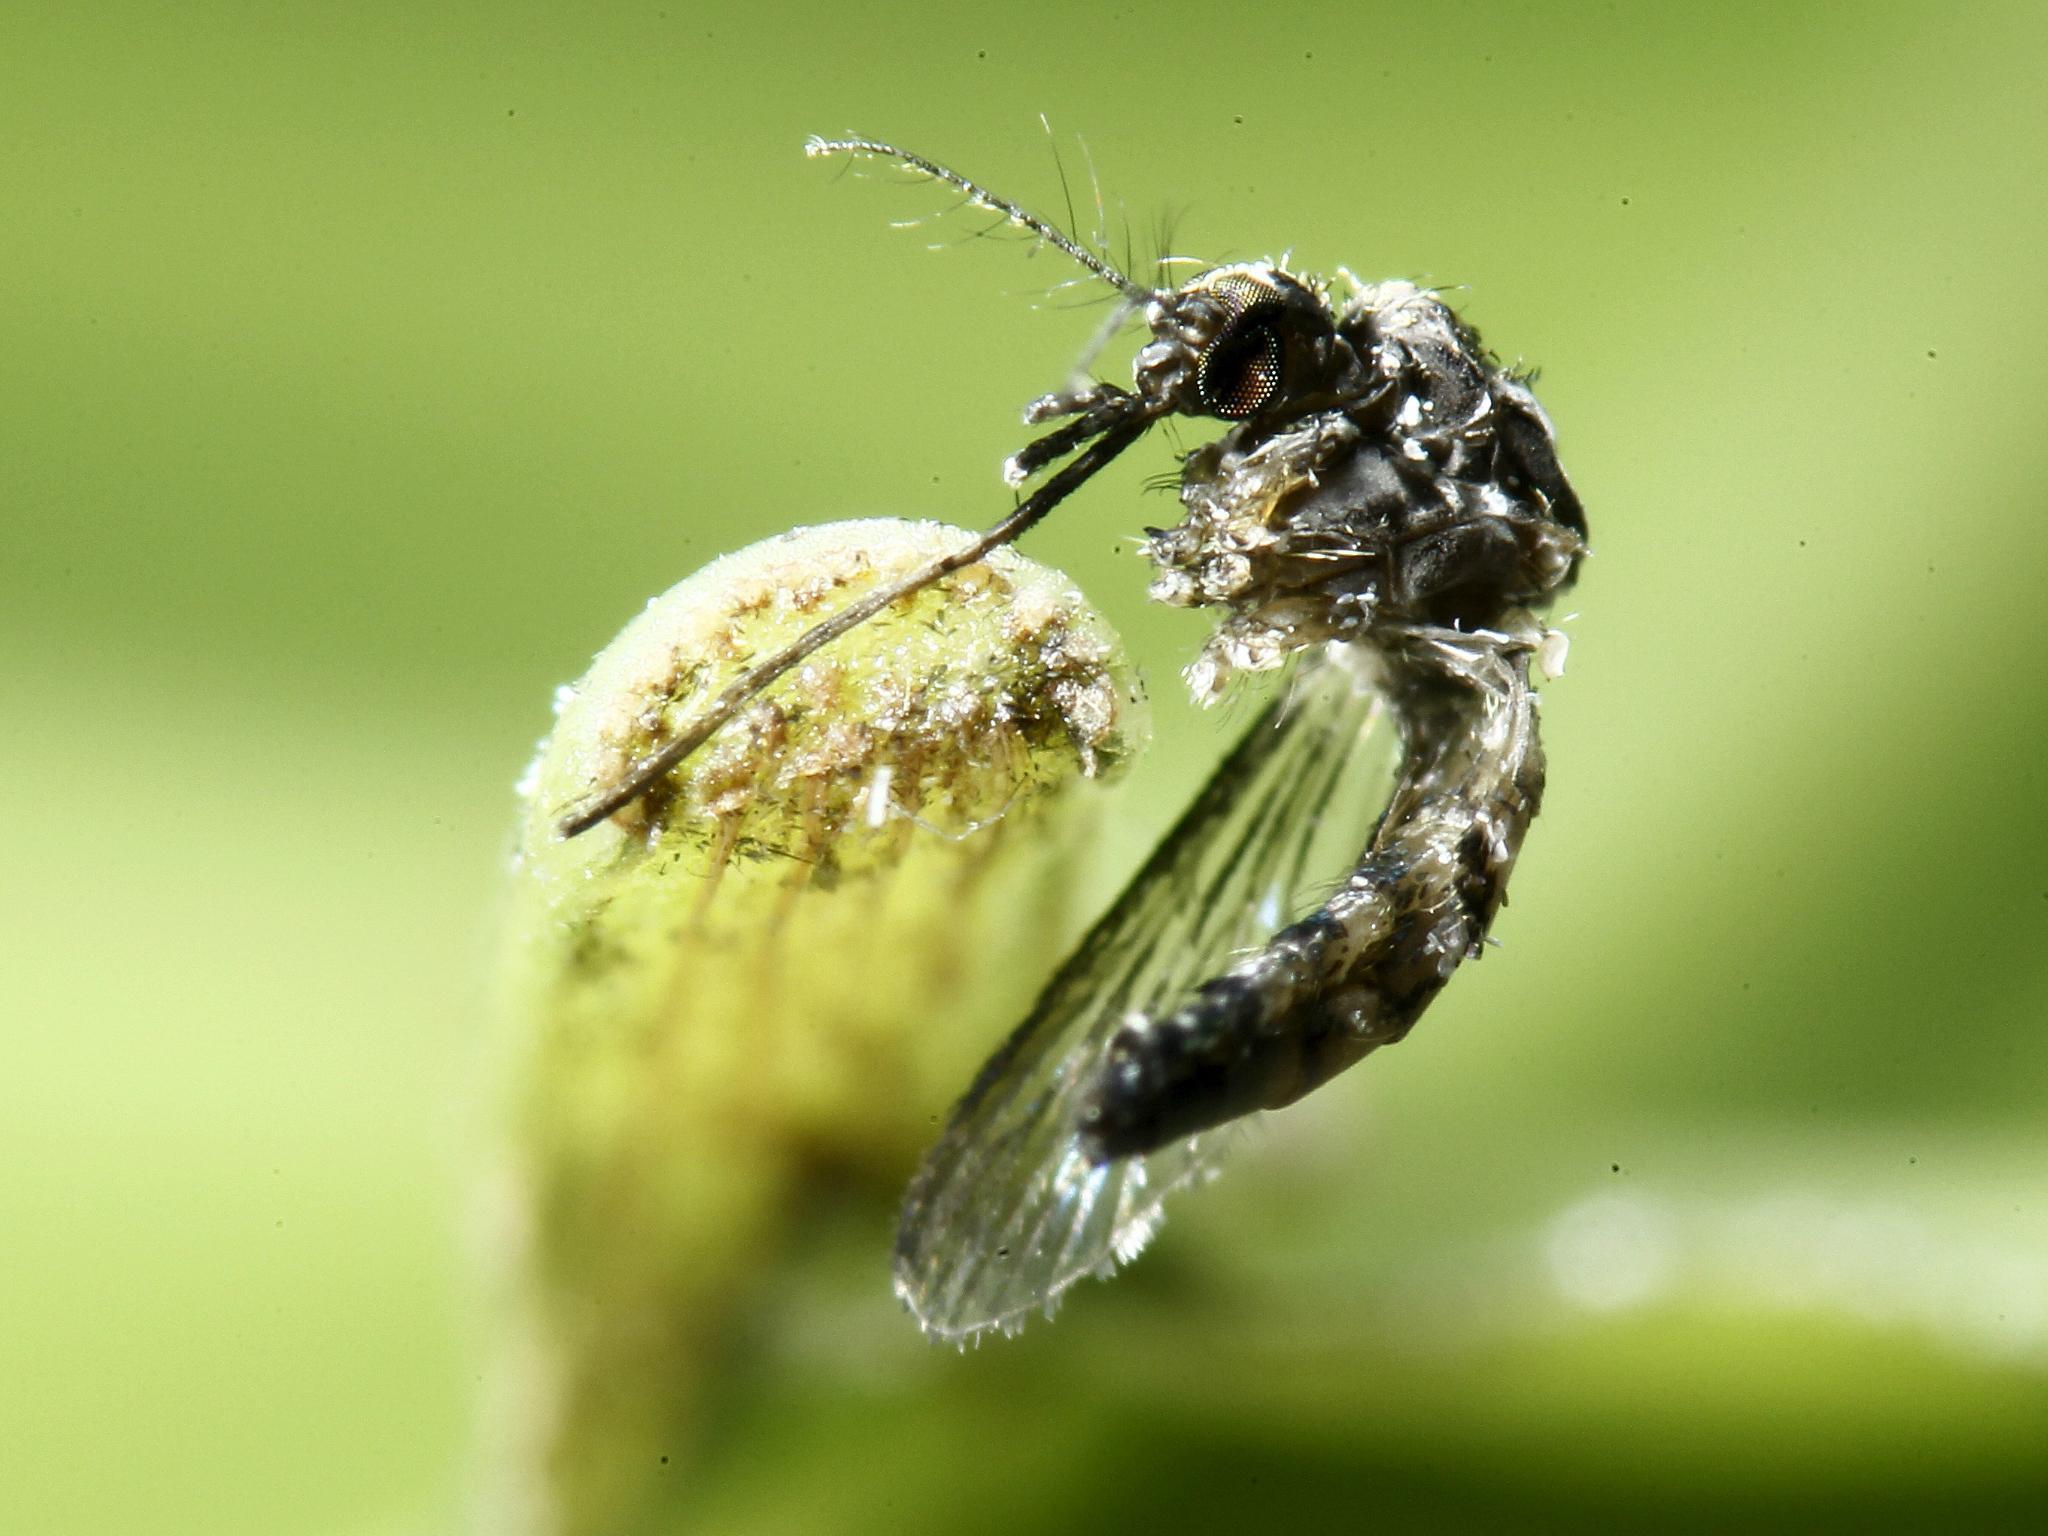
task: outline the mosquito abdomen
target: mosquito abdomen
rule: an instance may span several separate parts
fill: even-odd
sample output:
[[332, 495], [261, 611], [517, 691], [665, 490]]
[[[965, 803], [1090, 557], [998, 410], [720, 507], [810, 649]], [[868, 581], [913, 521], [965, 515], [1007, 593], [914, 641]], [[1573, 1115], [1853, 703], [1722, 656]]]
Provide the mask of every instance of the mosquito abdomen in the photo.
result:
[[1144, 1153], [1255, 1111], [1290, 1104], [1377, 1048], [1402, 1039], [1462, 960], [1479, 954], [1543, 789], [1543, 763], [1527, 672], [1529, 637], [1420, 629], [1397, 654], [1390, 689], [1405, 740], [1403, 770], [1387, 814], [1341, 889], [1226, 973], [1201, 984], [1183, 1007], [1158, 1016], [1132, 1015], [1112, 1037], [1079, 1126], [1085, 1147], [1096, 1161]]

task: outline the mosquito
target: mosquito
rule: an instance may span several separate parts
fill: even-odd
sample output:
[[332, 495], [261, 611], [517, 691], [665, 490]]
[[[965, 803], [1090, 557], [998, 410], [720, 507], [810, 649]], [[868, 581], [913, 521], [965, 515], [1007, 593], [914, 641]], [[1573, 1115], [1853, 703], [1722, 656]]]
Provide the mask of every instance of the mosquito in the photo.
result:
[[[1186, 674], [1198, 700], [1213, 701], [1236, 675], [1294, 665], [1289, 687], [1254, 719], [1207, 785], [974, 1079], [908, 1188], [895, 1247], [894, 1289], [928, 1334], [953, 1341], [1017, 1329], [1079, 1280], [1133, 1259], [1157, 1227], [1164, 1200], [1211, 1169], [1221, 1128], [1256, 1112], [1284, 1107], [1410, 1030], [1462, 960], [1479, 955], [1545, 786], [1532, 672], [1554, 676], [1563, 648], [1533, 613], [1571, 584], [1586, 550], [1586, 524], [1527, 376], [1502, 367], [1438, 294], [1405, 281], [1322, 280], [1269, 260], [1209, 267], [1176, 286], [1146, 286], [1061, 228], [934, 160], [874, 139], [811, 139], [807, 154], [875, 159], [931, 179], [1109, 287], [1119, 319], [1143, 320], [1129, 388], [1083, 375], [1026, 407], [1026, 425], [1049, 428], [1008, 460], [1007, 480], [1038, 485], [988, 531], [835, 614], [744, 672], [689, 725], [560, 818], [561, 836], [582, 833], [648, 792], [780, 674], [905, 596], [1015, 540], [1165, 417], [1213, 419], [1225, 430], [1182, 460], [1179, 524], [1147, 533], [1154, 600], [1217, 610], [1221, 621]], [[1390, 791], [1373, 724], [1384, 714], [1400, 743]], [[1319, 902], [1295, 896], [1336, 869], [1345, 871]]]

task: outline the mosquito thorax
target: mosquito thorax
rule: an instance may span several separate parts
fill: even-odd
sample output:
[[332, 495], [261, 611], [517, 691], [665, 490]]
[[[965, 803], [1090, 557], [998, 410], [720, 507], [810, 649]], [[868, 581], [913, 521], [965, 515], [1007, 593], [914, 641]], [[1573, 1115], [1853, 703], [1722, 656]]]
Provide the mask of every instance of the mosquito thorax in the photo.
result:
[[1187, 675], [1198, 698], [1214, 698], [1234, 672], [1270, 669], [1305, 647], [1327, 641], [1398, 642], [1397, 630], [1418, 626], [1486, 627], [1568, 584], [1584, 547], [1579, 506], [1556, 464], [1548, 421], [1521, 381], [1497, 366], [1474, 334], [1436, 294], [1402, 281], [1363, 286], [1334, 313], [1321, 288], [1264, 263], [1208, 271], [1153, 305], [1154, 340], [1139, 354], [1139, 388], [1170, 377], [1202, 413], [1238, 422], [1225, 436], [1190, 453], [1182, 466], [1183, 522], [1150, 534], [1146, 552], [1157, 568], [1150, 595], [1171, 605], [1221, 607], [1227, 616]]

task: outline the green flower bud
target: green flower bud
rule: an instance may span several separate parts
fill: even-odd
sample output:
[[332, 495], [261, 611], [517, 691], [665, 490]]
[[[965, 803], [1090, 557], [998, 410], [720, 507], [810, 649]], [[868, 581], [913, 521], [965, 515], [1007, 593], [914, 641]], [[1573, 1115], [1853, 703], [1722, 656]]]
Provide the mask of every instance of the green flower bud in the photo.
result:
[[[717, 560], [651, 603], [558, 699], [558, 722], [525, 779], [504, 980], [513, 1051], [514, 1156], [502, 1196], [502, 1259], [520, 1303], [493, 1434], [493, 1530], [589, 1534], [639, 1528], [685, 1453], [713, 1339], [773, 1256], [809, 1180], [900, 1190], [934, 1123], [1057, 960], [1070, 856], [1092, 807], [1065, 789], [1111, 770], [1143, 741], [1143, 712], [1116, 637], [1065, 579], [1006, 548], [902, 600], [781, 677], [648, 794], [579, 838], [557, 835], [562, 808], [618, 780], [753, 662], [873, 588], [971, 537], [941, 525], [872, 520], [798, 530]], [[875, 1287], [887, 1287], [887, 1253], [876, 1251]]]

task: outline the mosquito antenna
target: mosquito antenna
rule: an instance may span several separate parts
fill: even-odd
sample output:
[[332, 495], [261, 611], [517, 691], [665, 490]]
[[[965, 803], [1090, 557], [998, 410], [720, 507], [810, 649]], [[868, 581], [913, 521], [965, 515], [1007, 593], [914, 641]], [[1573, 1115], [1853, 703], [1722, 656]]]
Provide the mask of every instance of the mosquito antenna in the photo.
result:
[[858, 138], [839, 140], [812, 138], [806, 142], [805, 153], [812, 157], [839, 154], [872, 156], [890, 160], [956, 189], [972, 204], [1000, 215], [1004, 221], [1026, 230], [1035, 238], [1058, 249], [1137, 305], [1152, 300], [1154, 291], [1139, 284], [1057, 226], [1005, 198], [999, 197], [961, 174], [926, 157], [883, 142]]
[[1107, 221], [1101, 179], [1085, 137], [1076, 136], [1087, 168], [1095, 214], [1093, 237], [1095, 245], [1099, 250], [1107, 247]]
[[1122, 226], [1124, 266], [1128, 269], [1136, 265], [1137, 240], [1129, 208], [1119, 199], [1119, 210]]
[[1154, 273], [1160, 287], [1170, 286], [1170, 267], [1176, 260], [1172, 253], [1178, 241], [1178, 230], [1185, 210], [1175, 208], [1167, 208], [1160, 211], [1155, 224], [1155, 248]]
[[1079, 228], [1071, 187], [1057, 138], [1050, 126], [1049, 118], [1041, 112], [1040, 120], [1048, 141], [1062, 194], [1067, 230], [1071, 231]]
[[[1139, 396], [1119, 395], [1116, 410], [1105, 409], [1090, 416], [1100, 435], [1003, 519], [959, 549], [930, 560], [893, 583], [872, 592], [809, 629], [782, 648], [745, 670], [696, 718], [611, 785], [564, 810], [557, 823], [557, 836], [567, 839], [589, 830], [642, 796], [729, 721], [750, 700], [795, 665], [896, 602], [952, 572], [969, 566], [1025, 533], [1072, 492], [1142, 435], [1163, 409]], [[1075, 434], [1070, 425], [1050, 434], [1070, 447]]]

